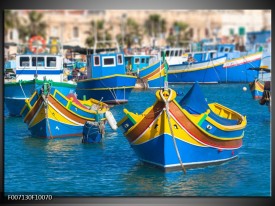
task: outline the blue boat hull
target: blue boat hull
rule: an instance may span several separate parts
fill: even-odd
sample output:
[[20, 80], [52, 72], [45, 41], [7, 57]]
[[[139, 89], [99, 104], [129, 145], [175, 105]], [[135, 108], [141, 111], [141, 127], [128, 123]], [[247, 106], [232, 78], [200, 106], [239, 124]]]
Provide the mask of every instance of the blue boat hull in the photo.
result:
[[219, 75], [218, 77], [217, 70], [222, 68], [226, 60], [226, 56], [222, 56], [209, 60], [199, 61], [190, 63], [186, 62], [182, 63], [183, 64], [174, 65], [170, 66], [168, 72], [168, 79], [169, 83], [192, 83], [196, 82], [203, 83], [218, 83]]
[[[31, 134], [33, 137], [44, 138], [50, 138], [52, 137], [57, 138], [73, 136], [82, 136], [83, 126], [79, 125], [80, 126], [74, 126], [65, 124], [60, 121], [56, 121], [51, 119], [48, 119], [48, 121], [45, 117], [42, 121], [36, 124], [32, 127], [30, 127], [28, 128], [31, 133]], [[51, 131], [48, 130], [51, 129]]]
[[207, 69], [193, 71], [189, 71], [177, 73], [169, 73], [168, 76], [168, 82], [171, 83], [191, 83], [195, 82], [206, 83], [217, 83], [219, 78], [216, 71], [219, 67], [221, 70], [222, 66], [222, 65], [215, 67], [211, 67]]
[[[172, 136], [168, 134], [162, 134], [162, 135], [152, 140], [142, 144], [138, 145], [131, 145], [138, 157], [142, 161], [162, 168], [168, 170], [178, 169], [181, 165], [175, 149]], [[238, 154], [238, 149], [221, 150], [216, 148], [208, 147], [204, 147], [196, 146], [180, 140], [176, 138], [176, 144], [183, 164], [186, 168], [199, 167], [201, 166], [218, 164], [236, 158]], [[154, 151], [151, 149], [154, 148]]]
[[102, 78], [88, 79], [80, 81], [77, 84], [76, 92], [78, 96], [78, 98], [82, 100], [86, 98], [86, 99], [93, 98], [109, 104], [115, 104], [124, 103], [128, 102], [128, 99], [131, 92], [136, 82], [136, 78], [131, 77], [133, 76], [119, 75], [120, 76], [115, 75], [107, 78]]
[[219, 78], [219, 82], [224, 83], [246, 83], [251, 82], [258, 78], [259, 72], [255, 70], [248, 70], [249, 68], [256, 67], [254, 68], [260, 67], [261, 63], [261, 60], [256, 60], [251, 62], [227, 68], [218, 68], [217, 71]]
[[258, 90], [255, 90], [251, 91], [251, 92], [253, 99], [261, 99], [263, 95], [263, 92], [262, 92]]
[[163, 76], [161, 77], [160, 77], [156, 79], [152, 80], [148, 80], [148, 84], [149, 88], [163, 88], [164, 86], [165, 77]]
[[7, 109], [7, 115], [10, 116], [21, 116], [20, 113], [21, 109], [23, 108], [25, 104], [25, 100], [27, 99], [24, 98], [5, 98], [4, 103]]

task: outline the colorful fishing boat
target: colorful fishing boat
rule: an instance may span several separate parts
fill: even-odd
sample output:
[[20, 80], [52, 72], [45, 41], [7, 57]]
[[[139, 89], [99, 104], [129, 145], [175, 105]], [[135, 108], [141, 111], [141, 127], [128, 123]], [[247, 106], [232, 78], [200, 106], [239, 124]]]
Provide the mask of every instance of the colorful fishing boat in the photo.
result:
[[259, 79], [255, 79], [254, 81], [249, 83], [249, 87], [252, 95], [252, 98], [256, 100], [257, 99], [261, 99], [263, 94], [264, 88], [264, 82], [260, 81]]
[[139, 78], [143, 81], [141, 82], [145, 82], [148, 84], [148, 88], [162, 88], [164, 87], [165, 73], [165, 68], [164, 64], [161, 60], [144, 68], [140, 70], [139, 74]]
[[127, 75], [126, 70], [124, 58], [124, 54], [118, 51], [110, 53], [96, 53], [94, 48], [94, 53], [87, 56], [87, 79], [81, 80], [77, 82], [76, 92], [79, 99], [85, 100], [87, 98], [91, 98], [99, 100], [109, 104], [116, 104], [127, 103], [130, 94], [135, 85], [137, 77], [132, 75]]
[[[53, 53], [37, 53], [37, 51], [41, 52], [41, 49], [36, 49], [34, 50], [32, 46], [27, 53], [21, 54], [16, 55], [16, 67], [15, 72], [16, 76], [14, 80], [9, 80], [5, 81], [4, 86], [4, 102], [11, 116], [20, 116], [20, 112], [24, 105], [26, 99], [30, 97], [36, 89], [40, 89], [42, 86], [45, 80], [51, 80], [51, 88], [56, 88], [64, 94], [68, 94], [76, 89], [76, 83], [63, 81], [63, 59], [62, 55]], [[41, 46], [44, 48], [44, 45]]]
[[172, 170], [196, 167], [201, 167], [207, 165], [219, 164], [237, 158], [239, 150], [242, 145], [242, 140], [244, 136], [244, 130], [247, 124], [246, 117], [220, 104], [216, 103], [207, 104], [198, 83], [195, 83], [189, 91], [179, 103], [176, 100], [176, 92], [170, 88], [156, 91], [156, 102], [139, 115], [124, 109], [125, 117], [118, 122], [118, 125], [122, 130], [128, 141], [141, 161], [157, 166], [165, 170]]
[[25, 104], [25, 100], [29, 98], [33, 93], [36, 90], [40, 90], [40, 89], [45, 82], [47, 82], [51, 84], [51, 89], [55, 88], [57, 89], [64, 94], [69, 94], [69, 93], [74, 91], [76, 87], [76, 84], [65, 82], [55, 82], [51, 80], [45, 80], [47, 79], [42, 80], [34, 79], [32, 80], [20, 80], [17, 82], [5, 82], [4, 87], [4, 102], [9, 112], [10, 117], [11, 116], [20, 116], [20, 112], [23, 107]]
[[250, 90], [252, 95], [253, 99], [261, 99], [263, 95], [265, 79], [264, 78], [264, 73], [269, 73], [271, 72], [270, 69], [267, 68], [267, 66], [260, 66], [262, 67], [252, 68], [247, 69], [249, 70], [253, 70], [260, 71], [258, 72], [262, 74], [260, 75], [259, 73], [259, 78], [261, 75], [261, 79], [256, 79], [252, 82], [249, 83]]
[[270, 85], [271, 81], [266, 81], [264, 84], [264, 89], [261, 99], [259, 101], [260, 105], [264, 105], [268, 106], [270, 112], [271, 102], [271, 92]]
[[56, 89], [52, 91], [49, 84], [45, 83], [39, 92], [35, 91], [31, 97], [27, 99], [25, 105], [22, 110], [20, 114], [24, 117], [24, 121], [27, 125], [33, 137], [48, 138], [56, 138], [72, 136], [83, 136], [83, 128], [84, 124], [88, 121], [93, 122], [97, 122], [98, 127], [100, 131], [100, 135], [104, 133], [101, 130], [107, 119], [106, 118], [105, 113], [109, 110], [108, 105], [102, 102], [92, 99], [84, 101], [79, 101], [74, 93], [69, 94], [66, 96]]
[[164, 65], [157, 55], [149, 55], [141, 54], [137, 55], [131, 54], [133, 55], [125, 55], [125, 59], [127, 71], [130, 74], [134, 75], [138, 77], [135, 88], [159, 88], [164, 86]]
[[251, 54], [247, 55], [244, 55], [240, 57], [231, 59], [227, 59], [222, 68], [217, 68], [217, 73], [219, 77], [219, 82], [224, 83], [248, 83], [254, 81], [259, 75], [259, 71], [253, 70], [247, 70], [252, 67], [255, 68], [260, 67], [261, 63], [262, 56], [262, 52], [258, 52], [256, 53]]
[[[215, 58], [211, 58], [207, 52], [202, 52], [204, 53], [198, 53], [188, 54], [188, 61], [182, 62], [181, 64], [175, 65], [169, 65], [168, 75], [168, 79], [169, 83], [192, 83], [196, 82], [205, 83], [218, 83], [220, 78], [217, 72], [218, 70], [222, 69], [223, 66], [226, 60], [226, 56], [219, 57]], [[200, 57], [200, 59], [197, 58]]]

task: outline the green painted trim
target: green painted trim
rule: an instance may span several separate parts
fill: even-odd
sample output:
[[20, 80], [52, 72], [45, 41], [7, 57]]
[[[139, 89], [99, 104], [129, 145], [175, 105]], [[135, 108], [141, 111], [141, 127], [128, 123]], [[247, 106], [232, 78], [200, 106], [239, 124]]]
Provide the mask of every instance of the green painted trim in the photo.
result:
[[198, 123], [199, 126], [201, 126], [204, 121], [208, 116], [209, 115], [205, 114], [204, 115]]
[[134, 118], [128, 113], [127, 115], [126, 113], [127, 116], [133, 124], [136, 124], [136, 122]]

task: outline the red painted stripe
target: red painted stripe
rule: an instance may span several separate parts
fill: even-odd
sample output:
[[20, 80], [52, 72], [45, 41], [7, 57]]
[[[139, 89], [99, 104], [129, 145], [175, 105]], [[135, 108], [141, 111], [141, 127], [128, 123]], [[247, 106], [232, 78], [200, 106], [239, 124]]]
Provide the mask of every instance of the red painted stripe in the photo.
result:
[[181, 125], [183, 127], [196, 139], [201, 142], [207, 145], [220, 148], [228, 148], [226, 149], [233, 148], [238, 148], [242, 146], [242, 139], [230, 140], [221, 140], [213, 138], [207, 135], [197, 128], [197, 126], [186, 117], [180, 110], [177, 105], [173, 102], [171, 102], [169, 106], [170, 110], [169, 110], [175, 118]]
[[142, 120], [132, 131], [127, 134], [127, 139], [130, 143], [136, 140], [149, 126], [158, 116], [162, 111], [164, 107], [164, 102], [157, 102], [154, 106]]
[[259, 88], [263, 90], [264, 90], [264, 85], [259, 82], [256, 82], [257, 86], [261, 87]]
[[41, 95], [36, 102], [36, 103], [29, 112], [24, 119], [24, 122], [29, 125], [30, 122], [36, 113], [36, 112], [39, 108], [42, 103], [43, 105], [43, 99]]
[[161, 70], [159, 70], [159, 67], [157, 68], [151, 73], [142, 78], [143, 79], [148, 79], [154, 75], [158, 73], [162, 73], [161, 72], [164, 68], [164, 64], [161, 65]]

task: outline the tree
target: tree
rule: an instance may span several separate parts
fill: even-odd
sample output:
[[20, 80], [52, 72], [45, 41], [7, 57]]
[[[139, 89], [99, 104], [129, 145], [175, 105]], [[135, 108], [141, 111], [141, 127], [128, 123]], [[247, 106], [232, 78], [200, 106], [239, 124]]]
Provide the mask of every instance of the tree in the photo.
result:
[[127, 46], [127, 48], [131, 48], [133, 44], [138, 44], [140, 47], [142, 43], [142, 32], [140, 28], [140, 26], [134, 19], [130, 18], [128, 18], [126, 22], [125, 31], [121, 31], [124, 32], [124, 37], [121, 34], [117, 35], [117, 38], [120, 45], [123, 44], [123, 37], [124, 39], [124, 41]]
[[43, 13], [41, 13], [34, 11], [32, 11], [28, 13], [28, 19], [24, 19], [20, 24], [18, 27], [19, 34], [19, 38], [24, 42], [26, 41], [26, 38], [30, 38], [34, 36], [39, 35], [45, 38], [46, 36], [46, 30], [47, 26], [46, 22], [43, 21]]
[[[98, 22], [92, 21], [90, 24], [90, 31], [88, 32], [89, 36], [87, 38], [85, 42], [86, 45], [90, 47], [93, 47], [95, 43], [95, 39], [98, 41], [104, 41], [104, 40], [108, 41], [112, 39], [111, 35], [108, 31], [112, 28], [105, 28], [105, 21], [103, 20], [96, 21]], [[108, 43], [99, 43], [101, 44], [97, 44], [98, 49], [99, 48], [103, 48], [111, 45]]]
[[167, 41], [170, 46], [183, 46], [186, 41], [190, 40], [189, 29], [188, 31], [189, 25], [187, 23], [179, 21], [177, 21], [173, 23], [173, 27], [169, 29], [171, 30], [170, 31], [169, 36], [168, 35]]
[[144, 26], [145, 26], [146, 33], [150, 35], [148, 36], [155, 37], [156, 37], [162, 33], [166, 33], [166, 23], [165, 19], [162, 19], [160, 15], [156, 14], [153, 14], [149, 16], [149, 17], [145, 22]]
[[8, 34], [9, 30], [16, 28], [16, 27], [19, 23], [17, 14], [16, 13], [11, 11], [12, 10], [4, 10], [4, 32], [5, 38]]

